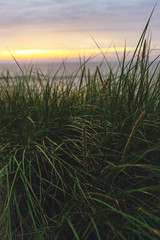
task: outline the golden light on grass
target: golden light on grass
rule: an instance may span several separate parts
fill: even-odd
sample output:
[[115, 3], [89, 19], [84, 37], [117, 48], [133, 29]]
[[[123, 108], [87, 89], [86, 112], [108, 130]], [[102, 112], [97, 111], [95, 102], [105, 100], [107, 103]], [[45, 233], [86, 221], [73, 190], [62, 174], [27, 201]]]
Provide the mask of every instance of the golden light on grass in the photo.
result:
[[[87, 57], [94, 55], [101, 54], [99, 49], [98, 48], [92, 49], [94, 48], [90, 49], [76, 49], [78, 50], [72, 49], [73, 50], [67, 49], [32, 49], [24, 50], [26, 49], [16, 50], [8, 50], [0, 51], [0, 59], [8, 60], [12, 58], [11, 54], [12, 55], [17, 59], [45, 59], [60, 58], [64, 58], [69, 57], [78, 58], [79, 56], [83, 56], [85, 55]], [[100, 50], [104, 53], [108, 52], [108, 57], [111, 53], [115, 53], [115, 48], [111, 48], [107, 49], [108, 48], [103, 48]], [[123, 47], [120, 47], [116, 48], [117, 53], [118, 52], [123, 52], [124, 50], [124, 48]], [[130, 51], [131, 51], [135, 50], [131, 47], [129, 47], [125, 50]]]

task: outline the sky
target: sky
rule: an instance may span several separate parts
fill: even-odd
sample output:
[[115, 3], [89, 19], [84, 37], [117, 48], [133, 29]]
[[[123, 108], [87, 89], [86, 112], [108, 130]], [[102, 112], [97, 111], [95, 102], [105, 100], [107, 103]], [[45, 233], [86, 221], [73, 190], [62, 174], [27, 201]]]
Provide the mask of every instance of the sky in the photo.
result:
[[[106, 56], [112, 58], [115, 56], [115, 46], [119, 54], [122, 54], [126, 41], [127, 51], [133, 51], [143, 30], [156, 1], [154, 0], [97, 0], [20, 0], [0, 0], [0, 60], [4, 61], [12, 58], [11, 54], [17, 59], [23, 60], [24, 59], [38, 59], [42, 60], [63, 59], [66, 57], [73, 59], [79, 58], [79, 55], [93, 56], [101, 54], [96, 44], [105, 52], [110, 47]], [[160, 15], [160, 2], [159, 0], [151, 20], [149, 30], [152, 34], [152, 48], [157, 49], [152, 51], [154, 56], [159, 55], [160, 43], [160, 21], [158, 20]]]

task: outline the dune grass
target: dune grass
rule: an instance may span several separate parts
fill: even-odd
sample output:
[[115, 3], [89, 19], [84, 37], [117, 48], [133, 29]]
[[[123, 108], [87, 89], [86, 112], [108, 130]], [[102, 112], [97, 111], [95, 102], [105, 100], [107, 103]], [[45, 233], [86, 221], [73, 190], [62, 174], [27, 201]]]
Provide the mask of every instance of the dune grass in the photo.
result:
[[[159, 239], [160, 235], [160, 160], [160, 83], [159, 60], [149, 61], [150, 47], [150, 40], [145, 37], [150, 17], [130, 61], [126, 61], [126, 51], [125, 47], [123, 59], [119, 63], [118, 71], [114, 71], [110, 66], [108, 74], [103, 76], [100, 65], [95, 69], [95, 73], [91, 75], [90, 70], [86, 68], [85, 62], [81, 64], [81, 75], [78, 82], [75, 74], [64, 78], [57, 79], [56, 73], [51, 79], [38, 71], [36, 75], [32, 75], [32, 70], [25, 76], [22, 69], [22, 76], [10, 77], [9, 73], [1, 78], [0, 87], [0, 150], [1, 214], [0, 218], [2, 239], [27, 239], [40, 240], [45, 239], [84, 240], [97, 239], [134, 240], [138, 239], [151, 240]], [[104, 60], [108, 63], [105, 55]]]

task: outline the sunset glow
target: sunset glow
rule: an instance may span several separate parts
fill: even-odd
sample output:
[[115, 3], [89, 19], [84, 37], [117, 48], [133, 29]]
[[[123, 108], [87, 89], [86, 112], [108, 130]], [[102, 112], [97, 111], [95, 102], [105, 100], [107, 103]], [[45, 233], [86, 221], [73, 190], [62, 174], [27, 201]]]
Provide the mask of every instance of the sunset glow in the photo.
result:
[[[106, 54], [110, 57], [111, 53], [115, 53], [115, 52], [115, 48], [108, 48], [110, 49], [105, 48], [101, 49], [96, 48], [94, 49], [85, 49], [75, 50], [57, 49], [53, 50], [45, 49], [39, 49], [33, 50], [35, 49], [27, 50], [11, 50], [1, 51], [0, 54], [0, 59], [8, 60], [13, 58], [13, 57], [17, 59], [33, 59], [31, 60], [38, 59], [52, 59], [57, 58], [55, 59], [60, 59], [68, 57], [75, 58], [79, 56], [83, 56], [85, 55], [87, 57], [94, 56], [98, 56], [102, 54]], [[116, 47], [116, 51], [120, 53], [124, 51], [124, 48], [120, 47], [118, 48], [117, 49]], [[126, 51], [132, 51], [135, 50], [131, 47], [128, 47], [127, 46]]]
[[[143, 0], [121, 1], [115, 0], [111, 1], [95, 0], [75, 1], [71, 0], [67, 1], [63, 0], [24, 0], [20, 2], [18, 0], [8, 1], [1, 0], [0, 9], [0, 61], [12, 59], [11, 53], [15, 58], [22, 59], [38, 59], [42, 60], [55, 58], [56, 59], [69, 57], [78, 59], [80, 54], [82, 56], [97, 55], [101, 55], [100, 51], [95, 43], [96, 42], [103, 52], [108, 52], [106, 57], [116, 57], [114, 45], [117, 53], [122, 53], [126, 42], [127, 51], [134, 50], [155, 3], [153, 0]], [[160, 43], [159, 22], [158, 22], [160, 7], [160, 2], [158, 2], [150, 24], [150, 28], [152, 32], [152, 39], [154, 51], [155, 57], [158, 53], [157, 50], [160, 49]], [[108, 46], [110, 46], [108, 51]]]

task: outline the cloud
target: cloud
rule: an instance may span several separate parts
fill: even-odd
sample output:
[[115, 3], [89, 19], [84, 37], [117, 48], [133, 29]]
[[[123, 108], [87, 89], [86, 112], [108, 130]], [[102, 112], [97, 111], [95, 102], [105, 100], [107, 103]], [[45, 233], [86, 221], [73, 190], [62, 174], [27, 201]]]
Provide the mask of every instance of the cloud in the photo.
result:
[[6, 27], [11, 28], [15, 28], [25, 26], [30, 26], [38, 28], [44, 27], [48, 28], [53, 26], [53, 28], [60, 29], [64, 27], [64, 29], [72, 31], [80, 30], [87, 31], [92, 30], [97, 28], [98, 31], [106, 29], [107, 30], [111, 29], [115, 30], [116, 28], [120, 30], [124, 30], [131, 26], [135, 29], [138, 27], [133, 25], [136, 23], [142, 23], [146, 17], [148, 11], [148, 14], [153, 6], [152, 0], [131, 0], [133, 1], [123, 0], [120, 1], [116, 0], [110, 0], [106, 1], [102, 0], [84, 0], [78, 1], [54, 0], [25, 0], [21, 1], [17, 0], [1, 1], [0, 20], [0, 25], [1, 29]]
[[[6, 44], [7, 41], [11, 42], [11, 39], [25, 42], [26, 45], [35, 39], [34, 46], [35, 47], [39, 44], [40, 48], [40, 36], [43, 36], [43, 41], [46, 35], [46, 44], [50, 44], [49, 41], [58, 44], [58, 42], [63, 43], [70, 33], [71, 36], [68, 42], [75, 42], [71, 44], [75, 46], [78, 40], [86, 32], [89, 39], [89, 32], [100, 44], [105, 45], [106, 39], [109, 39], [109, 43], [113, 39], [123, 39], [123, 43], [126, 38], [130, 38], [130, 43], [134, 42], [135, 36], [142, 31], [154, 5], [154, 0], [133, 0], [131, 1], [125, 0], [78, 0], [22, 0], [1, 0], [0, 7], [0, 42], [4, 42]], [[158, 17], [156, 17], [159, 13], [159, 4], [152, 19], [151, 24], [158, 30], [159, 26]], [[57, 34], [62, 39], [61, 42], [58, 37], [56, 38]], [[80, 47], [81, 43], [79, 43]]]

